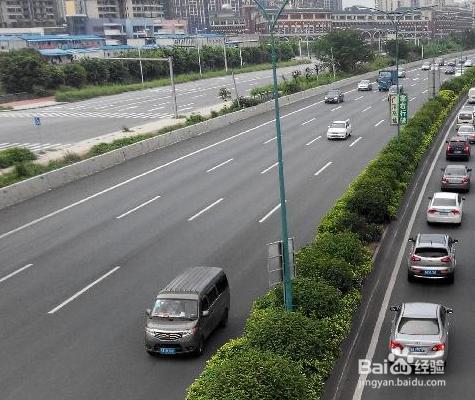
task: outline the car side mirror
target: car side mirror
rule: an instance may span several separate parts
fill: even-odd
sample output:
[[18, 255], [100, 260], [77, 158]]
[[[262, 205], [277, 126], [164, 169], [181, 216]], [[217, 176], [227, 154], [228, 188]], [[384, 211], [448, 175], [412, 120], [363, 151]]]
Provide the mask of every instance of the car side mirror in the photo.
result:
[[465, 197], [460, 198], [464, 201], [465, 199]]
[[146, 315], [146, 316], [150, 317], [151, 315], [151, 309], [146, 309], [145, 313]]
[[414, 242], [415, 241], [413, 237], [411, 237], [407, 240], [410, 242]]
[[400, 308], [400, 306], [391, 306], [390, 309], [392, 311], [398, 311]]
[[458, 243], [459, 241], [457, 239], [453, 239], [452, 242], [454, 244]]
[[453, 309], [451, 308], [446, 308], [446, 313], [449, 314], [453, 314]]
[[456, 131], [460, 130], [459, 129], [458, 125], [456, 128]]
[[432, 196], [429, 196], [428, 199], [431, 200], [432, 200]]
[[202, 316], [204, 317], [208, 317], [209, 315], [209, 310], [203, 310], [202, 312]]

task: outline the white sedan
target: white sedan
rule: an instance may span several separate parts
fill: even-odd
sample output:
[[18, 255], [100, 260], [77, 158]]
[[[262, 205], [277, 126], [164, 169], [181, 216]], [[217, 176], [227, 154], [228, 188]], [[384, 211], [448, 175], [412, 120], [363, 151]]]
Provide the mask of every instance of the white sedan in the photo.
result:
[[327, 133], [326, 135], [328, 140], [333, 139], [346, 139], [350, 136], [351, 136], [352, 131], [352, 127], [349, 119], [342, 121], [333, 121], [328, 127]]
[[462, 223], [463, 207], [464, 197], [457, 193], [445, 192], [436, 192], [432, 197], [428, 197], [430, 201], [427, 210], [427, 223], [447, 223], [460, 225]]

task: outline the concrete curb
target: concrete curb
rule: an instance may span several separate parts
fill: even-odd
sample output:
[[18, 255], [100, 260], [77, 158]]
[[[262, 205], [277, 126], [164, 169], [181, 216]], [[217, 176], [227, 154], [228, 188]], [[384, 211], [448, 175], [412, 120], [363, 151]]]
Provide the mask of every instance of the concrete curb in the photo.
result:
[[[103, 154], [17, 183], [0, 189], [0, 209], [21, 202], [69, 183], [107, 169], [126, 161], [154, 151], [161, 148], [213, 131], [221, 129], [231, 124], [256, 116], [274, 109], [274, 101], [269, 101], [252, 107], [186, 127]], [[370, 79], [376, 77], [376, 71], [348, 78], [312, 89], [282, 97], [280, 101], [282, 108], [325, 93], [330, 87], [338, 85], [338, 87], [351, 85], [363, 79]], [[407, 69], [421, 64], [423, 60], [403, 65]]]

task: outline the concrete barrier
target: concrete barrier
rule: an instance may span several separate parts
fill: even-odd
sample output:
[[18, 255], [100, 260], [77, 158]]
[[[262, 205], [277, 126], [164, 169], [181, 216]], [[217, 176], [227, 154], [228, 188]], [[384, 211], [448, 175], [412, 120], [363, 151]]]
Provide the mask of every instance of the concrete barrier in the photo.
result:
[[[0, 189], [0, 209], [4, 208], [36, 196], [74, 181], [101, 171], [128, 160], [132, 159], [178, 142], [192, 138], [208, 132], [219, 130], [229, 125], [270, 111], [274, 109], [274, 100], [209, 120], [187, 127], [181, 128], [165, 134], [129, 145], [119, 149], [52, 171]], [[344, 79], [336, 82], [286, 96], [280, 97], [280, 103], [283, 107], [291, 105], [325, 93], [332, 87], [345, 87], [353, 85], [363, 79], [375, 79], [378, 73], [375, 71]], [[424, 61], [417, 61], [400, 66], [407, 69], [420, 65]], [[458, 52], [443, 57], [457, 57]]]

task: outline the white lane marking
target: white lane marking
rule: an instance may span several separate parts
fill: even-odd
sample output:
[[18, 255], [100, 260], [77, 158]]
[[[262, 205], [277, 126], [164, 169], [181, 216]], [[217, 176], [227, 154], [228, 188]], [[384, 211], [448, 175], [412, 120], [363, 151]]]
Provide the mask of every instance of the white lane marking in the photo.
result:
[[356, 143], [362, 139], [362, 137], [360, 137], [358, 138], [349, 145], [349, 147], [351, 147], [355, 145]]
[[345, 92], [343, 93], [346, 94], [356, 91], [357, 89], [356, 88]]
[[21, 272], [33, 266], [33, 264], [28, 264], [24, 266], [9, 274], [1, 278], [0, 279], [0, 283], [1, 283], [7, 280]]
[[384, 98], [381, 100], [382, 102], [387, 101], [387, 98]]
[[416, 97], [414, 97], [409, 100], [410, 101], [412, 101], [416, 99]]
[[190, 107], [179, 108], [178, 112], [179, 111], [184, 111], [189, 110], [194, 108], [190, 106]]
[[428, 89], [425, 90], [420, 93], [424, 93], [423, 94], [428, 92]]
[[93, 282], [88, 285], [84, 288], [77, 292], [72, 296], [48, 312], [48, 314], [53, 314], [75, 299], [88, 290], [98, 283], [100, 282], [120, 268], [120, 266], [117, 266]]
[[281, 207], [281, 205], [280, 203], [276, 206], [270, 211], [262, 218], [257, 222], [262, 223], [264, 222], [276, 211]]
[[[415, 77], [417, 78], [413, 78], [412, 80], [415, 81], [419, 80], [419, 78]], [[418, 73], [417, 75], [419, 75]]]
[[315, 173], [314, 176], [317, 176], [322, 172], [333, 163], [331, 161], [329, 162]]
[[355, 101], [360, 99], [364, 97], [365, 96], [360, 96], [354, 99]]
[[191, 98], [198, 98], [206, 96], [205, 94], [202, 94], [194, 96]]
[[221, 198], [206, 207], [188, 219], [189, 223], [190, 222], [192, 221], [218, 204], [223, 201], [224, 198]]
[[[260, 128], [275, 122], [275, 119], [272, 119], [256, 126], [204, 147], [187, 154], [139, 174], [110, 187], [68, 205], [62, 208], [45, 215], [18, 227], [10, 231], [0, 234], [0, 240], [20, 231], [37, 224], [84, 203], [137, 180], [157, 171], [186, 159], [222, 144], [235, 139]], [[313, 107], [323, 101], [319, 101], [284, 115], [280, 118], [284, 118]]]
[[321, 138], [321, 135], [313, 139], [307, 143], [306, 142], [306, 146], [309, 146], [310, 145]]
[[161, 106], [159, 107], [153, 108], [146, 110], [149, 112], [159, 110], [165, 108], [165, 106]]
[[[443, 140], [433, 160], [429, 170], [426, 176], [419, 194], [415, 207], [414, 207], [408, 224], [405, 233], [404, 238], [391, 274], [390, 278], [376, 323], [366, 355], [364, 359], [372, 361], [381, 332], [383, 322], [387, 313], [389, 303], [406, 249], [407, 243], [411, 233], [415, 219], [420, 207], [423, 198], [424, 198], [426, 189], [442, 150], [445, 145], [445, 141], [452, 130], [455, 120], [453, 120], [445, 135], [445, 140]], [[360, 400], [362, 396], [368, 373], [362, 373], [359, 378], [353, 395], [352, 400]]]
[[371, 106], [369, 106], [367, 107], [360, 112], [364, 112], [369, 110], [373, 107]]
[[266, 173], [270, 170], [278, 165], [278, 162], [276, 162], [270, 166], [262, 171], [261, 170], [261, 174], [265, 174]]
[[330, 110], [332, 112], [337, 110], [341, 108], [342, 108], [341, 104], [340, 106], [334, 108]]
[[383, 123], [384, 122], [384, 118], [383, 120], [381, 120], [377, 123], [374, 125], [376, 127]]
[[315, 118], [311, 118], [310, 120], [306, 121], [301, 124], [303, 126], [315, 120], [317, 118], [313, 117]]
[[231, 162], [232, 160], [233, 162], [233, 158], [231, 158], [227, 160], [205, 171], [208, 173], [213, 171], [220, 167], [225, 165]]
[[161, 196], [159, 195], [149, 200], [130, 210], [116, 217], [118, 219], [120, 219], [142, 208], [156, 200], [160, 198]]
[[276, 140], [276, 136], [272, 137], [274, 138], [269, 139], [264, 142], [263, 143], [263, 144], [267, 144], [275, 140]]
[[416, 86], [417, 84], [418, 83], [414, 83], [409, 86]]

